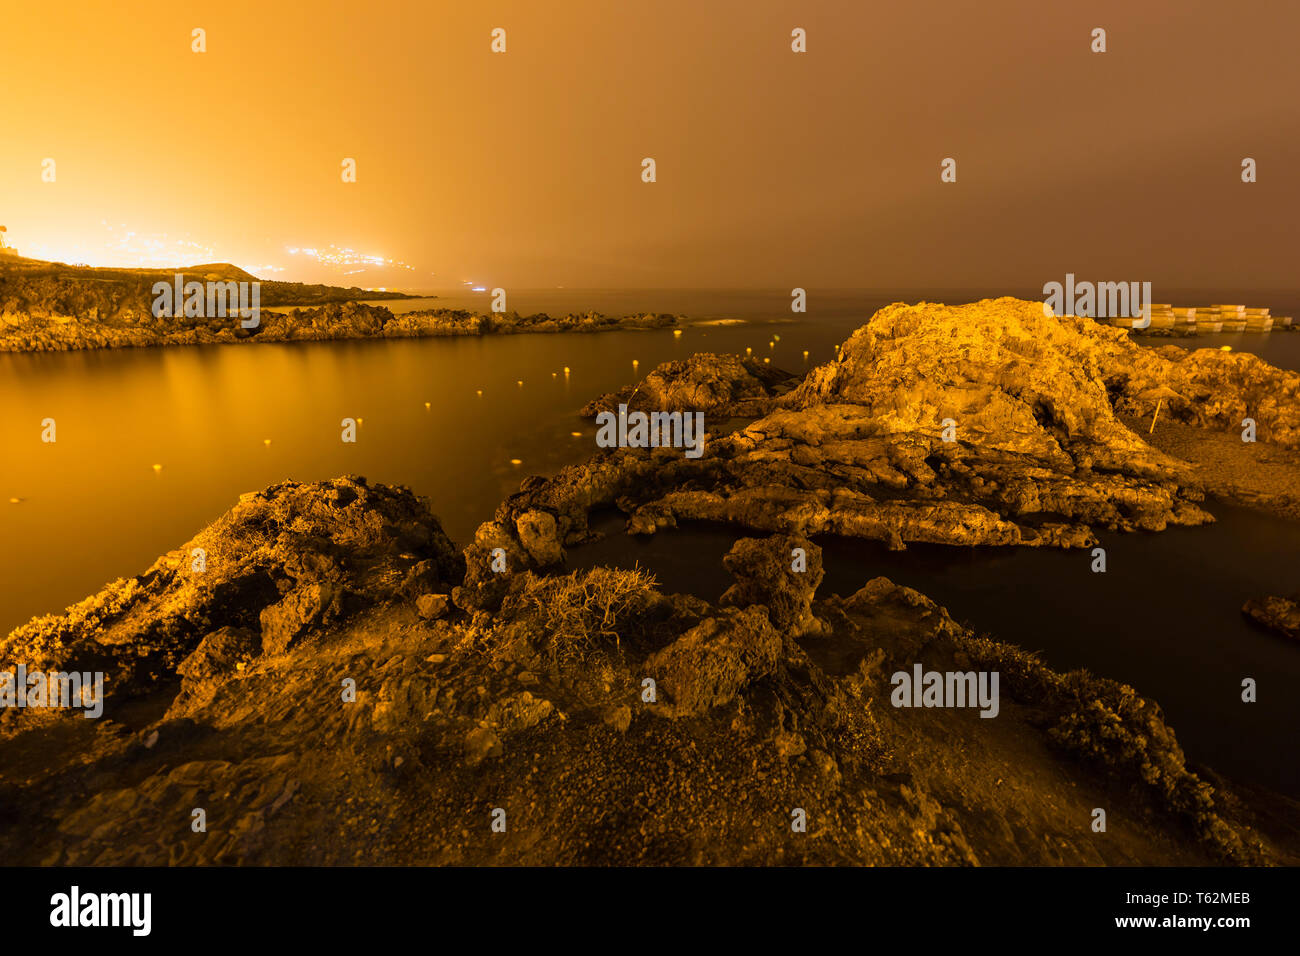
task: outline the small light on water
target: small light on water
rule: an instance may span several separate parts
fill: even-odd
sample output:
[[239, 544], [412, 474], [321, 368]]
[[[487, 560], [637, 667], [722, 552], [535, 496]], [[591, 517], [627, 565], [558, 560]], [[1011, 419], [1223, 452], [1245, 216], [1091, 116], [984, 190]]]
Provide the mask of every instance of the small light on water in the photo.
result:
[[802, 354], [805, 361], [807, 360], [809, 356], [809, 352], [808, 350], [804, 350]]
[[780, 341], [780, 337], [778, 334], [774, 334], [773, 339], [776, 341]]
[[426, 410], [430, 410], [431, 408], [431, 404], [430, 402], [426, 402], [425, 401], [424, 406]]
[[522, 460], [515, 458], [510, 460], [510, 463], [515, 466], [522, 464]]
[[1225, 345], [1220, 347], [1220, 350], [1223, 351], [1227, 352], [1232, 350], [1232, 346]]
[[564, 375], [565, 373], [566, 379], [570, 374], [570, 369], [567, 365], [563, 369]]
[[264, 442], [264, 446], [270, 446], [272, 442], [272, 439], [268, 438], [267, 438], [263, 440]]
[[675, 329], [673, 332], [674, 337], [680, 337], [682, 334], [682, 330], [680, 329]]
[[578, 438], [582, 437], [582, 432], [574, 431], [570, 433], [572, 437]]
[[517, 380], [517, 386], [522, 387], [523, 383], [523, 380]]
[[153, 464], [152, 467], [155, 473], [160, 473], [163, 466], [160, 464]]

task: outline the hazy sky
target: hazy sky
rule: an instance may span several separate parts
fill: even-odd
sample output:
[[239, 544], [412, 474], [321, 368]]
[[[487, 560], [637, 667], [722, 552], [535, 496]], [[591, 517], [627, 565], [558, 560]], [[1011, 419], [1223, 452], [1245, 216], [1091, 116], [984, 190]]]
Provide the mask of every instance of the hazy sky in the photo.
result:
[[[1101, 281], [1148, 280], [1159, 286], [1294, 289], [1300, 240], [1300, 3], [1290, 0], [824, 2], [759, 0], [596, 0], [541, 2], [187, 2], [147, 0], [21, 3], [3, 0], [0, 219], [20, 252], [73, 261], [124, 265], [133, 259], [230, 260], [279, 279], [321, 275], [295, 248], [345, 247], [414, 265], [401, 279], [412, 287], [451, 286], [468, 279], [491, 286], [1037, 287], [1068, 272]], [[940, 183], [942, 158], [957, 159], [957, 183]], [[1258, 160], [1258, 183], [1241, 183], [1241, 160]], [[1107, 29], [1107, 53], [1090, 52], [1092, 28]], [[806, 28], [808, 53], [790, 51], [792, 28]], [[490, 52], [492, 28], [507, 30], [507, 53]], [[191, 53], [192, 28], [207, 30], [207, 53]], [[340, 162], [355, 157], [358, 183], [342, 183]], [[655, 158], [658, 182], [641, 182], [641, 160]], [[44, 158], [56, 160], [56, 183], [40, 181]]]

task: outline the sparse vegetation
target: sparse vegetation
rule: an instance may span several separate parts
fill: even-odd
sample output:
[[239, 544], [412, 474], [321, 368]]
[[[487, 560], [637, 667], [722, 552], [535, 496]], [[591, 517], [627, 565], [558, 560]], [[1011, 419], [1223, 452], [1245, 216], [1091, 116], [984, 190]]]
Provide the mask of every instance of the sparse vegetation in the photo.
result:
[[631, 570], [609, 567], [600, 567], [556, 577], [532, 577], [525, 585], [519, 602], [538, 616], [546, 633], [546, 646], [553, 660], [560, 662], [603, 640], [619, 645], [621, 632], [635, 615], [654, 599], [656, 582], [653, 574], [639, 566]]
[[1056, 744], [1086, 760], [1116, 773], [1117, 777], [1145, 790], [1159, 808], [1187, 822], [1201, 840], [1231, 862], [1250, 863], [1256, 854], [1219, 815], [1214, 787], [1186, 768], [1185, 757], [1172, 729], [1166, 724], [1158, 706], [1127, 685], [1077, 670], [1061, 674], [1048, 669], [1036, 654], [984, 637], [970, 636], [963, 642], [965, 650], [983, 667], [999, 670], [1005, 690], [1021, 702], [1046, 709], [1049, 715], [1048, 737]]

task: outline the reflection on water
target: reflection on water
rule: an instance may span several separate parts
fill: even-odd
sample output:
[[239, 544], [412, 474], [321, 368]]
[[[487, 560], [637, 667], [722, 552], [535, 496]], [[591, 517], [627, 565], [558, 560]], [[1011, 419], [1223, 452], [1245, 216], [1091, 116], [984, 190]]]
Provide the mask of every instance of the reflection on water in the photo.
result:
[[1177, 338], [1163, 337], [1135, 336], [1136, 341], [1149, 346], [1175, 345], [1188, 350], [1203, 348], [1218, 349], [1226, 347], [1230, 350], [1255, 354], [1276, 367], [1300, 372], [1300, 331], [1281, 331], [1264, 333], [1217, 333]]
[[[463, 543], [527, 474], [550, 474], [595, 452], [594, 426], [574, 416], [590, 398], [632, 382], [661, 362], [703, 350], [743, 352], [746, 346], [791, 370], [827, 360], [857, 318], [782, 326], [781, 340], [769, 349], [770, 331], [756, 326], [690, 328], [677, 338], [670, 330], [77, 352], [0, 356], [0, 446], [6, 450], [0, 477], [0, 633], [40, 613], [58, 612], [117, 577], [138, 573], [232, 506], [240, 494], [289, 478], [308, 482], [350, 473], [409, 487], [429, 499], [452, 539]], [[342, 443], [340, 422], [347, 416], [361, 421], [356, 445]], [[55, 418], [57, 442], [41, 443], [41, 421]]]
[[[616, 315], [643, 312], [665, 312], [690, 316], [694, 321], [738, 317], [753, 321], [794, 321], [806, 326], [829, 325], [843, 330], [845, 337], [879, 307], [895, 302], [941, 301], [953, 305], [985, 298], [988, 294], [974, 291], [939, 294], [932, 292], [899, 290], [887, 296], [864, 290], [810, 290], [811, 313], [803, 316], [792, 316], [789, 295], [783, 291], [646, 289], [629, 291], [552, 289], [546, 290], [510, 290], [508, 307], [523, 314], [542, 312], [555, 316], [593, 311]], [[1184, 338], [1156, 336], [1134, 336], [1142, 344], [1155, 347], [1173, 345], [1187, 349], [1229, 347], [1233, 350], [1254, 353], [1277, 367], [1300, 372], [1300, 332], [1278, 330], [1267, 333], [1221, 333]], [[457, 291], [429, 299], [398, 300], [374, 302], [395, 313], [436, 308], [460, 309], [485, 313], [491, 310], [491, 294]], [[1275, 315], [1291, 314], [1300, 317], [1300, 306], [1290, 300], [1295, 296], [1272, 297], [1241, 293], [1225, 295], [1229, 301], [1249, 301], [1271, 306]], [[1196, 297], [1174, 293], [1173, 301], [1186, 301]], [[1035, 300], [1033, 293], [1024, 293], [1026, 299]]]

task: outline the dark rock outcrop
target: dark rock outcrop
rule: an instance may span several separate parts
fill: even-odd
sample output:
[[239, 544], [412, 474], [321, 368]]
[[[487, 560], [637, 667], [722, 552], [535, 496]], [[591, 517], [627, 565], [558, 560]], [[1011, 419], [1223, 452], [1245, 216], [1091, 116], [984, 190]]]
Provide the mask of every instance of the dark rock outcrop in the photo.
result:
[[731, 702], [749, 684], [775, 672], [782, 652], [783, 640], [769, 621], [762, 607], [751, 607], [705, 619], [667, 646], [646, 659], [643, 670], [658, 682], [667, 699], [663, 712], [674, 717], [698, 715]]
[[728, 354], [696, 353], [686, 359], [662, 363], [638, 384], [598, 398], [588, 403], [579, 413], [584, 417], [593, 417], [603, 411], [616, 411], [621, 403], [631, 411], [695, 411], [725, 416], [758, 417], [770, 411], [777, 396], [784, 393], [798, 381], [797, 376], [754, 360]]
[[798, 637], [819, 631], [822, 626], [812, 613], [813, 598], [824, 577], [821, 549], [811, 541], [796, 535], [775, 535], [765, 539], [739, 539], [724, 558], [723, 564], [737, 581], [720, 598], [721, 605], [743, 607], [761, 605], [766, 607], [771, 622], [779, 631]]
[[1243, 605], [1242, 612], [1248, 617], [1263, 626], [1293, 640], [1300, 640], [1300, 591], [1288, 597], [1271, 596], [1250, 599]]
[[[448, 589], [464, 575], [463, 559], [423, 504], [407, 490], [368, 485], [363, 478], [342, 478], [315, 485], [286, 482], [244, 496], [230, 512], [178, 549], [163, 556], [142, 575], [116, 581], [62, 615], [35, 618], [0, 641], [0, 660], [42, 671], [105, 671], [109, 700], [148, 694], [174, 674], [198, 679], [250, 655], [248, 634], [254, 634], [259, 653], [276, 655], [330, 633], [344, 616], [399, 597], [415, 599], [404, 581], [413, 568], [423, 570], [421, 589], [432, 579]], [[0, 710], [0, 722], [36, 719], [36, 711]]]

